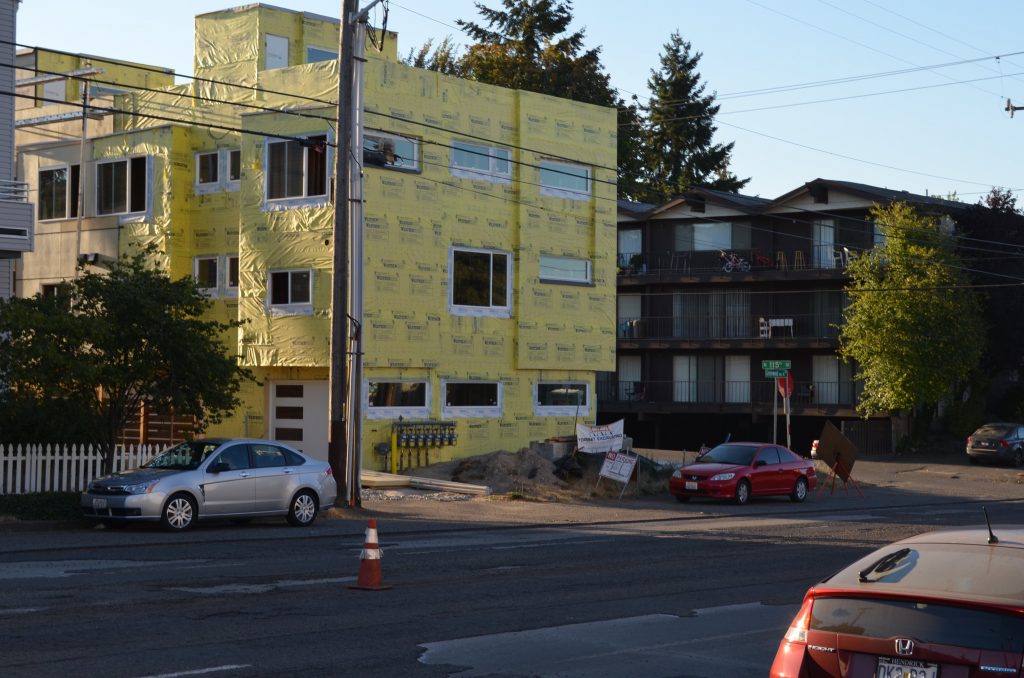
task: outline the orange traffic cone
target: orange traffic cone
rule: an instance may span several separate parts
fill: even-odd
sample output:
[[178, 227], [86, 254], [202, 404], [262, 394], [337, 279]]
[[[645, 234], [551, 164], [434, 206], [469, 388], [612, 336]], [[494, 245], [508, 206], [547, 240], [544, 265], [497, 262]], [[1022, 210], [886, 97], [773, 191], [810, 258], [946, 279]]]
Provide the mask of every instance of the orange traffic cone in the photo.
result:
[[382, 552], [378, 543], [376, 520], [371, 518], [366, 530], [363, 549], [360, 556], [360, 567], [357, 582], [348, 588], [367, 590], [383, 590], [393, 588], [389, 585], [384, 585], [382, 581], [381, 556]]

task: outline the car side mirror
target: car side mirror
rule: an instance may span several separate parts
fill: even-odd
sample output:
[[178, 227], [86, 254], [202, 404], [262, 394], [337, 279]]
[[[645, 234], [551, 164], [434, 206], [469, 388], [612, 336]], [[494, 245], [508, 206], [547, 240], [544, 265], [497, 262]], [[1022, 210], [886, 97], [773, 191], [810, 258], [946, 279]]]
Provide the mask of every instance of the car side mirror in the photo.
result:
[[218, 462], [211, 465], [208, 470], [211, 473], [215, 473], [215, 474], [228, 471], [230, 470], [230, 465], [225, 462]]
[[767, 461], [760, 459], [759, 459], [754, 462], [754, 466], [755, 468], [767, 465]]

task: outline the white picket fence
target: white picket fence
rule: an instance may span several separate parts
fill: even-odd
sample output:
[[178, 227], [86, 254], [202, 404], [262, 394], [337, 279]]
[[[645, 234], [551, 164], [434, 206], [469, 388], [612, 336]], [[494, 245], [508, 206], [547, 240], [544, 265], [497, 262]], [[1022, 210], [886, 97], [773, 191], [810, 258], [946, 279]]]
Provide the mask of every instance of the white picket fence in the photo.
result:
[[[83, 445], [0, 445], [0, 494], [24, 494], [38, 492], [70, 492], [83, 491], [90, 480], [101, 475], [102, 464], [99, 450], [93, 446]], [[117, 445], [113, 461], [113, 471], [127, 470], [137, 467], [160, 451], [163, 447], [155, 445]]]

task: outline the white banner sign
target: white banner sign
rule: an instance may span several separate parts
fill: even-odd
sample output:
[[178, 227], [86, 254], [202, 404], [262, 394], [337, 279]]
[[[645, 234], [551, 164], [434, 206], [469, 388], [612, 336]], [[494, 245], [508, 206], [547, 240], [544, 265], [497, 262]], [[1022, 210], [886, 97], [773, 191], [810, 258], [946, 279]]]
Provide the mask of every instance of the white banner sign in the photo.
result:
[[599, 473], [601, 476], [624, 483], [628, 483], [630, 479], [637, 462], [637, 457], [625, 452], [607, 452], [601, 469]]
[[624, 420], [620, 420], [611, 424], [596, 426], [581, 424], [576, 424], [577, 444], [579, 450], [586, 453], [594, 453], [617, 452], [623, 448], [624, 438]]

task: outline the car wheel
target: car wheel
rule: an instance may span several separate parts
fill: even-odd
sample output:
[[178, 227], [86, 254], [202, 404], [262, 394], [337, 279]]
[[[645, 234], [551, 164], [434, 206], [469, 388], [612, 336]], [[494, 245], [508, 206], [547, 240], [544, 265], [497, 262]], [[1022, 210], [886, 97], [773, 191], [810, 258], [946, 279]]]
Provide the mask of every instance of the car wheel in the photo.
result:
[[679, 495], [674, 495], [676, 500], [680, 503], [684, 503], [689, 502], [690, 498], [689, 496]]
[[172, 531], [183, 531], [189, 529], [194, 523], [198, 512], [196, 502], [189, 494], [180, 493], [172, 496], [166, 503], [161, 514], [161, 524], [164, 529]]
[[1024, 465], [1024, 450], [1019, 447], [1015, 449], [1014, 454], [1013, 463], [1015, 467], [1019, 467]]
[[739, 481], [736, 487], [735, 497], [734, 500], [736, 504], [742, 505], [747, 503], [750, 497], [750, 485], [748, 480], [744, 479]]
[[979, 460], [978, 458], [973, 456], [969, 456], [968, 458], [971, 465], [977, 465], [979, 464]]
[[793, 490], [790, 496], [791, 500], [798, 503], [802, 502], [806, 499], [808, 487], [806, 479], [803, 477], [799, 477], [796, 482]]
[[311, 525], [314, 521], [317, 515], [318, 509], [318, 504], [317, 499], [313, 493], [307, 490], [303, 490], [296, 494], [291, 501], [287, 518], [289, 523], [294, 526], [302, 527]]

